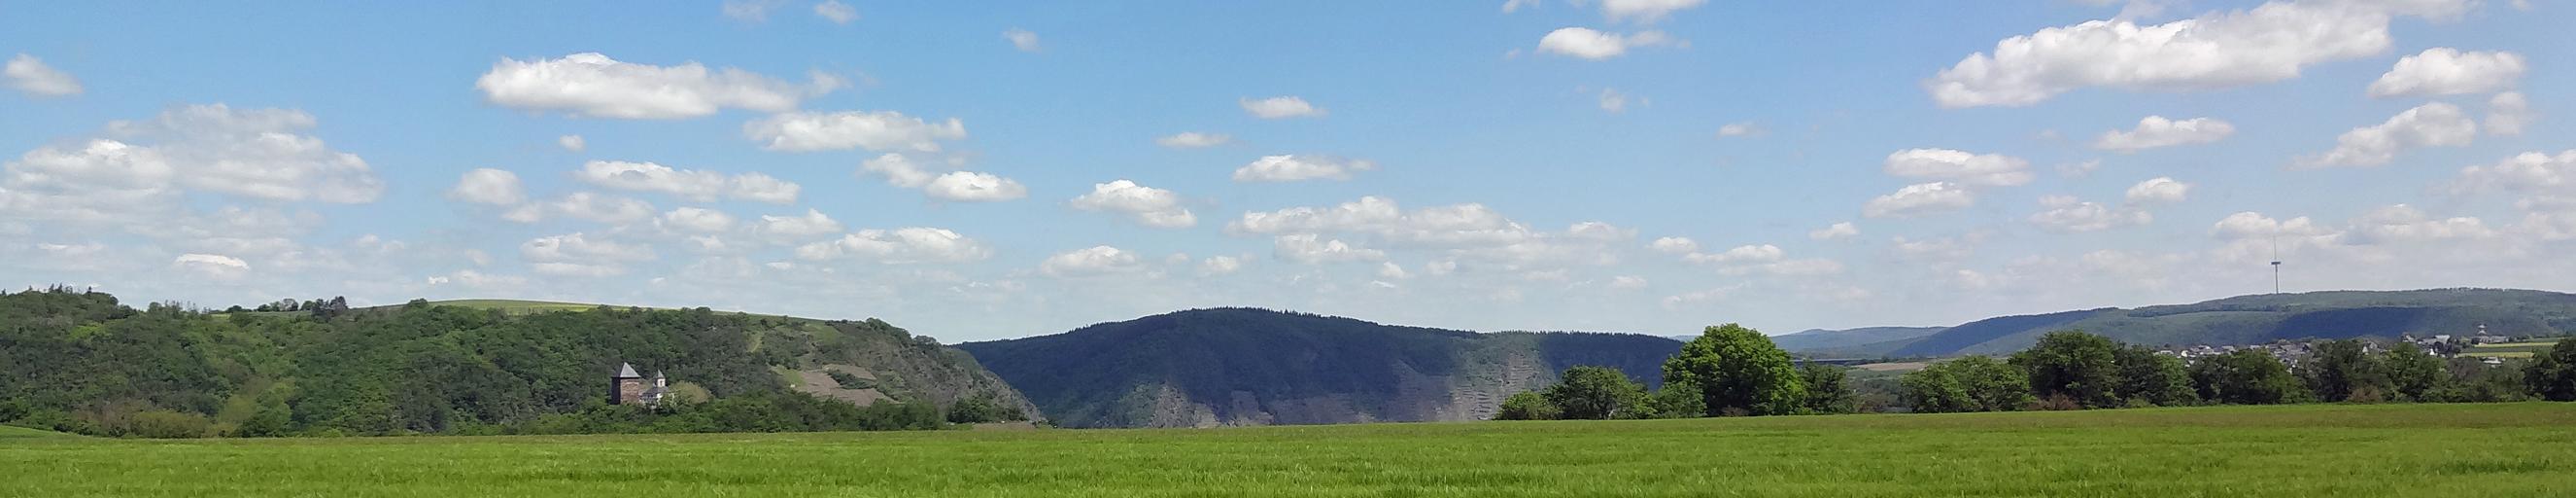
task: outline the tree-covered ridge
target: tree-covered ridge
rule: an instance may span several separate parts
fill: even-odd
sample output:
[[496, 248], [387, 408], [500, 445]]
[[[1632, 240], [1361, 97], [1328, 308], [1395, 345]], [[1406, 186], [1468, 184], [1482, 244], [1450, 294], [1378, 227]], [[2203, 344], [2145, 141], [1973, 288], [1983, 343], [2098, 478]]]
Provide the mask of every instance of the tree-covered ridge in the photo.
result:
[[2331, 291], [2241, 296], [2183, 305], [2150, 306], [2131, 309], [2111, 308], [1989, 318], [1957, 326], [1914, 339], [1838, 350], [1863, 356], [1915, 357], [2009, 353], [2034, 345], [2047, 332], [2066, 329], [2087, 330], [2124, 343], [2146, 345], [2238, 345], [2290, 340], [2445, 334], [2466, 336], [2483, 330], [2509, 336], [2553, 336], [2576, 332], [2576, 294], [2529, 290], [2464, 288], [2396, 291]]
[[[971, 397], [1018, 408], [1020, 398], [964, 354], [880, 321], [820, 321], [714, 312], [708, 309], [654, 310], [600, 306], [589, 310], [524, 313], [429, 304], [353, 309], [342, 306], [293, 306], [300, 311], [209, 313], [156, 304], [135, 311], [108, 294], [60, 289], [0, 294], [0, 419], [88, 434], [227, 435], [806, 430], [941, 426], [940, 408]], [[898, 402], [866, 409], [793, 391], [779, 372], [822, 363], [854, 364], [917, 374], [897, 377], [911, 384], [886, 387]], [[658, 410], [608, 405], [609, 376], [622, 361], [667, 374], [686, 399]]]
[[1681, 346], [1670, 339], [1628, 334], [1544, 333], [1492, 333], [1385, 325], [1353, 319], [1243, 308], [1223, 308], [1186, 311], [1089, 326], [1062, 334], [960, 345], [1029, 396], [1054, 423], [1079, 427], [1181, 426], [1480, 419], [1491, 415], [1506, 395], [1549, 382], [1560, 370], [1576, 365], [1610, 365], [1638, 377], [1654, 377], [1662, 360]]

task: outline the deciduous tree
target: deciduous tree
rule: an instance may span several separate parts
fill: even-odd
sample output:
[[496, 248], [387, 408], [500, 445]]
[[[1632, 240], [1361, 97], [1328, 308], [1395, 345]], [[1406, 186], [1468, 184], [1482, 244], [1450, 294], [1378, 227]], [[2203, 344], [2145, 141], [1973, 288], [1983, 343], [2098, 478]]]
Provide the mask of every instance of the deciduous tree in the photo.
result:
[[1700, 386], [1709, 415], [1777, 415], [1797, 413], [1805, 396], [1804, 387], [1787, 353], [1758, 331], [1735, 324], [1707, 327], [1702, 336], [1686, 344], [1680, 353], [1667, 360], [1663, 368], [1666, 382], [1687, 382]]

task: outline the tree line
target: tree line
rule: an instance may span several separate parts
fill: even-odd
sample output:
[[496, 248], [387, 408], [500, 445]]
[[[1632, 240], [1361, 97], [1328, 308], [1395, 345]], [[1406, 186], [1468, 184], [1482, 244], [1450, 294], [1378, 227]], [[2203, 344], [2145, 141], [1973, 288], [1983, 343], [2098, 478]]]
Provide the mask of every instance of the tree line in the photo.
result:
[[[2078, 330], [2047, 333], [2034, 347], [2000, 358], [1975, 354], [1943, 361], [1898, 377], [1896, 393], [1906, 411], [1927, 413], [2322, 402], [2496, 402], [2525, 400], [2576, 401], [2576, 338], [2565, 339], [2521, 365], [2492, 366], [2473, 358], [2441, 358], [2403, 341], [2375, 354], [2364, 340], [2318, 341], [2315, 354], [2294, 366], [2266, 351], [2250, 349], [2188, 360]], [[1733, 324], [1710, 327], [1664, 363], [1664, 388], [1650, 392], [1616, 369], [1582, 365], [1565, 370], [1556, 384], [1506, 397], [1495, 420], [1620, 419], [1854, 413], [1861, 403], [1842, 366], [1796, 363], [1760, 332]]]

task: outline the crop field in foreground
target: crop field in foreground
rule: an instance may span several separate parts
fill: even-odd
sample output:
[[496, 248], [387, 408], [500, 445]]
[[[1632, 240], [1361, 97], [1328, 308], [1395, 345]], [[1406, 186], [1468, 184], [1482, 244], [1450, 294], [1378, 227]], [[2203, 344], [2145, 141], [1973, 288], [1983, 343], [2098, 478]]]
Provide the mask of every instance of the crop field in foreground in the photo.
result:
[[2523, 403], [2479, 405], [2323, 405], [1935, 415], [1874, 415], [1642, 421], [1396, 424], [1222, 429], [520, 437], [454, 437], [158, 441], [77, 438], [0, 439], [0, 496], [1450, 496], [2563, 496], [2576, 494], [2576, 404]]

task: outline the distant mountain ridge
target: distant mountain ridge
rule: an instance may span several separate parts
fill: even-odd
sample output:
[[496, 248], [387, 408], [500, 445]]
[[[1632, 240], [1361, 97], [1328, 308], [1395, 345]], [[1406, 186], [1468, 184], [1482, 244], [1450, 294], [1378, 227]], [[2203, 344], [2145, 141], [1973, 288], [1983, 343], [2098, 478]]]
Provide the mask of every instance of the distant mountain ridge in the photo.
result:
[[2308, 338], [2394, 337], [2405, 334], [2474, 334], [2483, 326], [2492, 334], [2519, 336], [2560, 335], [2576, 329], [2576, 294], [2532, 290], [2460, 288], [2394, 291], [2336, 291], [2238, 296], [2190, 304], [2084, 310], [1990, 318], [1964, 324], [1890, 346], [1885, 356], [1903, 357], [2009, 353], [2027, 347], [2048, 331], [2078, 329], [2130, 343], [2150, 345], [2252, 344]]
[[1870, 345], [1915, 339], [1945, 330], [1949, 327], [1912, 327], [1889, 326], [1845, 329], [1812, 329], [1771, 337], [1775, 344], [1785, 350], [1819, 356], [1878, 356], [1856, 350], [1867, 349]]
[[1506, 395], [1550, 384], [1560, 370], [1575, 365], [1609, 365], [1650, 384], [1659, 384], [1661, 362], [1681, 348], [1677, 340], [1636, 334], [1503, 332], [1491, 333], [1386, 325], [1346, 318], [1242, 308], [1221, 308], [1183, 311], [1085, 327], [1061, 334], [958, 345], [1023, 393], [1055, 424], [1071, 427], [1162, 427], [1472, 420], [1489, 417]]

